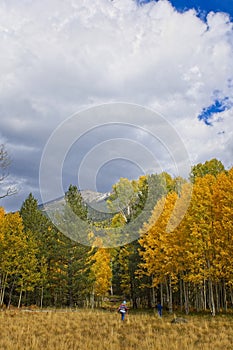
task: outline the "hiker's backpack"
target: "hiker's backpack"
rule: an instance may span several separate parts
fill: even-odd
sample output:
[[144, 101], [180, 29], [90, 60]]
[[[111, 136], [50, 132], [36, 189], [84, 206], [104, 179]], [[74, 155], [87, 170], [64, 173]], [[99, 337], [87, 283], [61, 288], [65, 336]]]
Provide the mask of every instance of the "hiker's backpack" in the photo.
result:
[[119, 308], [119, 312], [121, 313], [125, 313], [127, 309], [125, 305], [123, 304], [121, 304]]

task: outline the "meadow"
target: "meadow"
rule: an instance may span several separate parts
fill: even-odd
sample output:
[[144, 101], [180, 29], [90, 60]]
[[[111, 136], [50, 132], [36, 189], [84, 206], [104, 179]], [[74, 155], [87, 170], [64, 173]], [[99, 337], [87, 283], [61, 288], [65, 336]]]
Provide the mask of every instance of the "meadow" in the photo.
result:
[[220, 350], [232, 350], [233, 346], [233, 316], [227, 315], [221, 315], [214, 317], [208, 315], [196, 316], [185, 316], [188, 322], [180, 324], [171, 324], [173, 316], [168, 314], [160, 318], [156, 314], [140, 313], [129, 313], [125, 321], [120, 321], [120, 315], [115, 312], [102, 311], [78, 310], [73, 311], [59, 310], [55, 311], [49, 310], [9, 310], [0, 312], [0, 350], [37, 350], [41, 349], [48, 350], [122, 350], [136, 350], [161, 350], [191, 350], [196, 349], [207, 350], [211, 349]]

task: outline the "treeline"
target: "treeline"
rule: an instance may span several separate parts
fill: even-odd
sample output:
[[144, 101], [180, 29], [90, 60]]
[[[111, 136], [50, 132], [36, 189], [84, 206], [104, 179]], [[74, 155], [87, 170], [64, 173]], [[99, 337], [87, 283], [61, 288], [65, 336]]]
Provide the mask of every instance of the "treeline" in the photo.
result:
[[[104, 298], [116, 295], [126, 298], [131, 301], [133, 307], [154, 307], [158, 301], [172, 313], [175, 308], [185, 312], [210, 310], [213, 315], [222, 310], [226, 311], [233, 306], [233, 238], [233, 169], [225, 170], [221, 162], [214, 159], [203, 164], [197, 164], [191, 169], [189, 181], [179, 178], [173, 178], [167, 173], [143, 176], [136, 180], [121, 179], [113, 187], [112, 194], [108, 201], [108, 206], [113, 215], [104, 221], [91, 222], [88, 210], [76, 186], [70, 186], [65, 197], [66, 202], [75, 214], [94, 229], [86, 233], [90, 244], [84, 245], [69, 238], [57, 228], [64, 225], [75, 234], [71, 237], [79, 237], [78, 227], [73, 226], [69, 210], [64, 209], [63, 214], [57, 213], [56, 220], [61, 222], [56, 227], [51, 221], [38, 207], [37, 201], [31, 193], [23, 204], [19, 213], [5, 213], [3, 207], [0, 211], [0, 305], [29, 305], [63, 307], [89, 307], [100, 306]], [[104, 236], [98, 235], [98, 230], [109, 238], [115, 229], [131, 243], [104, 249]]]
[[[232, 307], [233, 302], [233, 197], [233, 169], [215, 175], [207, 174], [202, 177], [196, 177], [193, 184], [191, 201], [183, 219], [171, 232], [168, 223], [171, 217], [176, 220], [182, 207], [186, 197], [189, 193], [190, 184], [182, 185], [180, 197], [176, 192], [170, 192], [166, 197], [159, 200], [148, 223], [144, 227], [142, 236], [139, 241], [141, 247], [140, 254], [142, 258], [140, 274], [150, 276], [152, 286], [160, 289], [160, 297], [166, 302], [171, 312], [174, 304], [183, 309], [188, 313], [191, 308], [198, 311], [209, 309], [213, 315], [222, 310], [227, 311], [228, 307]], [[157, 220], [157, 213], [163, 206], [161, 214]], [[164, 300], [164, 289], [167, 296]]]

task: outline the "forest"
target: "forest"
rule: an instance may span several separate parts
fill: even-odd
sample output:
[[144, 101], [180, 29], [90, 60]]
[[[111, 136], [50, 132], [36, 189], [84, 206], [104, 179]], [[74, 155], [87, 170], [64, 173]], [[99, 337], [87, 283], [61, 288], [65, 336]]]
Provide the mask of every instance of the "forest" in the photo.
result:
[[[85, 245], [65, 235], [59, 228], [66, 223], [72, 231], [72, 222], [69, 211], [65, 207], [63, 215], [56, 213], [56, 219], [61, 225], [55, 225], [48, 215], [39, 208], [37, 199], [30, 193], [18, 212], [6, 213], [3, 207], [0, 208], [0, 307], [23, 306], [84, 308], [111, 307], [111, 301], [126, 299], [133, 308], [154, 308], [159, 301], [169, 313], [178, 310], [187, 314], [191, 312], [208, 312], [213, 315], [230, 310], [233, 305], [233, 168], [226, 170], [219, 160], [213, 159], [193, 166], [190, 171], [189, 179], [173, 177], [167, 173], [145, 175], [136, 180], [120, 179], [114, 186], [106, 204], [113, 214], [103, 218], [93, 219], [89, 210], [76, 186], [71, 184], [65, 195], [65, 201], [74, 214], [87, 223], [89, 244]], [[124, 246], [116, 243], [106, 247], [103, 231], [108, 238], [116, 231], [127, 238]]]

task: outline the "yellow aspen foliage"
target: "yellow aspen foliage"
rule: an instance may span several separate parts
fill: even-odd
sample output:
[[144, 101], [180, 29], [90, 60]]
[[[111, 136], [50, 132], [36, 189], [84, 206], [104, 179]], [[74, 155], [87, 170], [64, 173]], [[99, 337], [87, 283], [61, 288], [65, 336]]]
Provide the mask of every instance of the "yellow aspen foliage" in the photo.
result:
[[0, 207], [0, 221], [1, 223], [3, 216], [4, 218], [5, 212], [3, 207]]
[[24, 243], [23, 236], [23, 227], [22, 220], [17, 212], [13, 214], [11, 213], [9, 214], [4, 214], [2, 217], [1, 223], [2, 243], [3, 241], [2, 269], [9, 274], [13, 274], [17, 272], [21, 261], [22, 251], [24, 247]]
[[191, 183], [183, 183], [182, 185], [182, 179], [177, 179], [177, 181], [180, 181], [179, 190], [179, 194], [178, 196], [172, 212], [167, 225], [167, 229], [170, 233], [171, 232], [178, 227], [181, 222], [186, 214], [189, 208], [191, 203], [192, 191], [192, 187], [193, 187]]
[[4, 248], [4, 245], [5, 243], [4, 238], [5, 222], [5, 213], [4, 208], [0, 207], [0, 271], [2, 268], [2, 264], [4, 260], [3, 254], [5, 246]]
[[112, 276], [111, 261], [111, 255], [108, 249], [102, 248], [98, 248], [98, 249], [93, 256], [91, 256], [90, 262], [92, 262], [91, 271], [91, 276], [93, 277], [94, 281], [94, 294], [97, 296], [103, 296], [107, 294], [110, 289], [111, 285]]
[[229, 172], [222, 173], [217, 176], [217, 180], [213, 188], [213, 203], [215, 218], [214, 228], [216, 237], [216, 260], [215, 265], [218, 270], [217, 273], [219, 278], [223, 278], [229, 282], [227, 283], [233, 284], [233, 257], [232, 253], [233, 249], [233, 168], [228, 171]]
[[5, 283], [7, 283], [7, 276], [14, 276], [15, 280], [15, 286], [16, 290], [25, 291], [33, 290], [40, 277], [38, 270], [38, 261], [36, 257], [37, 249], [36, 244], [30, 232], [25, 233], [21, 217], [18, 212], [14, 213], [5, 214], [1, 208], [0, 213], [0, 227], [1, 247], [0, 270], [1, 276], [5, 279]]
[[217, 277], [216, 272], [215, 263], [217, 239], [216, 233], [214, 229], [214, 221], [215, 223], [213, 200], [213, 187], [216, 182], [216, 177], [212, 175], [208, 174], [203, 177], [196, 178], [193, 188], [192, 199], [190, 207], [185, 217], [185, 224], [184, 231], [186, 235], [184, 239], [184, 243], [186, 254], [186, 271], [187, 269], [186, 278], [190, 281], [196, 283], [200, 283], [205, 279], [210, 278], [214, 280]]
[[153, 284], [156, 285], [161, 282], [163, 282], [165, 276], [168, 275], [175, 279], [171, 251], [172, 248], [169, 243], [170, 239], [169, 238], [170, 233], [168, 232], [166, 228], [174, 208], [174, 206], [177, 200], [177, 195], [175, 192], [171, 192], [165, 197], [158, 201], [158, 202], [154, 209], [151, 217], [148, 224], [145, 224], [142, 230], [141, 235], [139, 242], [143, 249], [140, 253], [142, 257], [143, 263], [139, 266], [146, 272], [144, 273], [150, 276], [153, 276]]
[[186, 251], [185, 243], [186, 237], [186, 231], [185, 220], [190, 206], [192, 190], [192, 185], [189, 183], [183, 183], [180, 187], [180, 194], [177, 198], [167, 225], [166, 230], [170, 233], [166, 235], [167, 243], [167, 254], [169, 254], [171, 263], [173, 266], [173, 270], [177, 276], [185, 271], [187, 266], [187, 262], [185, 257]]

